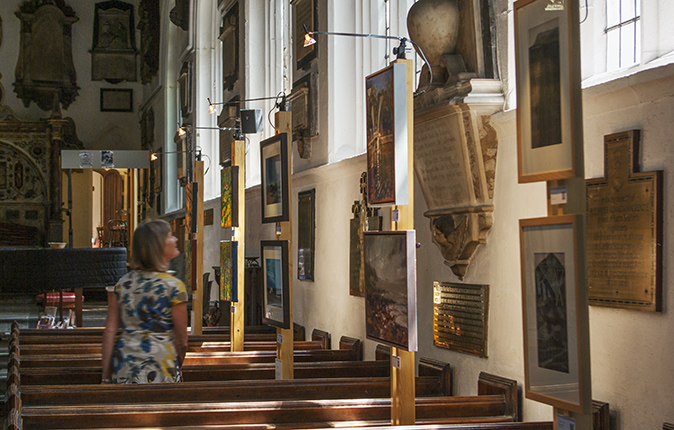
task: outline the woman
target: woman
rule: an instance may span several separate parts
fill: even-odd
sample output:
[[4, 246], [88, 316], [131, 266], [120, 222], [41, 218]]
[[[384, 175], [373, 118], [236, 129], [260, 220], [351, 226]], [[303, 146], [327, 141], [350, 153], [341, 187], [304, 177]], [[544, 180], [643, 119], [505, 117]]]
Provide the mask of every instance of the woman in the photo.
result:
[[[106, 325], [103, 335], [103, 367], [102, 371], [103, 383], [136, 383], [181, 382], [180, 370], [187, 348], [187, 291], [183, 282], [166, 273], [169, 261], [178, 256], [177, 238], [173, 236], [170, 225], [162, 220], [152, 220], [139, 225], [134, 233], [129, 264], [132, 270], [119, 280], [109, 303]], [[115, 345], [115, 336], [121, 327], [121, 333]]]

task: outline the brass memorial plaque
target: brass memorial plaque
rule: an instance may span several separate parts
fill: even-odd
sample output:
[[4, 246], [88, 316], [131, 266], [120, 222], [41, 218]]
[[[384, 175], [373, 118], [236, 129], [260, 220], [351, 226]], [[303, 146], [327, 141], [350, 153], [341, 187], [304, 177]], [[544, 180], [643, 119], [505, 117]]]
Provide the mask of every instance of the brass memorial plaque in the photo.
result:
[[488, 301], [489, 289], [488, 285], [477, 285], [450, 283], [445, 283], [436, 281], [433, 285], [433, 339], [436, 346], [477, 355], [481, 357], [487, 357], [487, 335]]
[[662, 171], [638, 172], [639, 130], [634, 130], [605, 136], [605, 177], [587, 180], [587, 246], [589, 303], [595, 305], [651, 311], [662, 311]]

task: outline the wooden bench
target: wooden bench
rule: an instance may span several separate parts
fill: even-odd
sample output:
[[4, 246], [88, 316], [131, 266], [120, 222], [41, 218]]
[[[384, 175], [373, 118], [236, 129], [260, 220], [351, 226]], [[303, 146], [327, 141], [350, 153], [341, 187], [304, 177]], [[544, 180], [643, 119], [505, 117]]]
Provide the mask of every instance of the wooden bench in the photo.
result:
[[[28, 388], [22, 390], [23, 402], [15, 401], [18, 413], [25, 429], [49, 428], [54, 423], [66, 428], [154, 427], [166, 426], [192, 428], [205, 425], [231, 428], [254, 425], [294, 428], [324, 427], [335, 422], [345, 425], [382, 425], [390, 422], [390, 398], [372, 398], [374, 392], [381, 396], [390, 396], [390, 381], [366, 381], [360, 378], [346, 380], [286, 381], [268, 381], [264, 384], [249, 381], [236, 388], [234, 382], [198, 385], [214, 387], [210, 394], [208, 389], [190, 390], [189, 384], [172, 384], [117, 386], [79, 386], [74, 391], [83, 391], [79, 398], [74, 398], [67, 387]], [[492, 395], [457, 397], [419, 397], [416, 401], [417, 422], [441, 423], [492, 422], [505, 422], [514, 420], [508, 411], [517, 410], [517, 405], [507, 405], [507, 395]], [[185, 393], [203, 392], [203, 396], [185, 401]], [[262, 393], [270, 399], [248, 400], [248, 396], [257, 397]], [[118, 403], [105, 402], [106, 395], [116, 399]], [[354, 397], [357, 389], [365, 389], [355, 398], [342, 398], [342, 396]], [[302, 397], [307, 399], [294, 399], [293, 392]], [[276, 400], [279, 395], [286, 400]], [[83, 405], [79, 400], [89, 400]], [[162, 396], [174, 396], [174, 400]], [[511, 382], [516, 391], [516, 382]]]
[[[390, 379], [386, 377], [372, 377], [368, 378], [321, 378], [302, 380], [229, 381], [209, 382], [187, 382], [179, 384], [111, 384], [39, 386], [24, 386], [21, 390], [21, 400], [25, 406], [54, 405], [142, 403], [151, 398], [154, 403], [169, 403], [189, 399], [193, 402], [272, 400], [305, 399], [321, 398], [328, 399], [367, 397], [390, 397]], [[419, 364], [419, 373], [425, 374], [416, 378], [416, 397], [444, 396], [449, 395], [451, 384], [451, 371], [448, 364], [422, 358]]]
[[[76, 348], [68, 353], [63, 353], [66, 347], [62, 346], [53, 354], [45, 354], [40, 350], [42, 354], [38, 354], [29, 346], [20, 349], [20, 365], [22, 369], [37, 368], [64, 368], [71, 367], [82, 368], [91, 367], [100, 368], [102, 364], [102, 359], [99, 348], [96, 352], [89, 352]], [[189, 347], [184, 364], [185, 366], [204, 365], [211, 365], [274, 362], [276, 358], [276, 351], [269, 348], [251, 351], [231, 352], [229, 346], [223, 347]], [[362, 360], [362, 344], [360, 340], [344, 336], [340, 342], [340, 350], [323, 349], [303, 350], [299, 349], [304, 342], [295, 343], [294, 362], [323, 361], [343, 361]]]
[[[76, 337], [80, 336], [83, 338], [90, 337], [99, 341], [102, 335], [104, 328], [100, 327], [78, 327], [78, 328], [67, 330], [49, 330], [30, 328], [24, 328], [20, 330], [21, 334], [28, 337], [35, 336], [39, 337], [48, 334], [52, 339], [56, 337]], [[257, 337], [261, 340], [271, 340], [276, 339], [277, 329], [273, 327], [265, 325], [255, 325], [253, 326], [244, 326], [244, 332], [245, 336]], [[202, 335], [220, 337], [229, 339], [230, 333], [230, 327], [225, 326], [221, 327], [202, 327]], [[293, 336], [295, 340], [305, 340], [306, 338], [304, 325], [294, 324]], [[321, 335], [329, 338], [329, 333], [316, 329], [311, 334]], [[20, 329], [18, 324], [15, 320], [10, 327], [12, 331]]]

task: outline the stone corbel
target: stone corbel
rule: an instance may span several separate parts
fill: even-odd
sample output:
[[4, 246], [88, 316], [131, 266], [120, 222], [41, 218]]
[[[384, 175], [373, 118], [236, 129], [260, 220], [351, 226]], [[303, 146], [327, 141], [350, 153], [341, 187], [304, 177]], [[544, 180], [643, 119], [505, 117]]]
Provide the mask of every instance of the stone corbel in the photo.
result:
[[463, 280], [471, 260], [479, 245], [485, 244], [487, 235], [492, 225], [492, 219], [493, 205], [487, 205], [478, 207], [451, 208], [437, 210], [423, 214], [430, 219], [430, 228], [432, 232], [432, 239], [440, 251], [445, 260], [444, 262], [459, 279]]

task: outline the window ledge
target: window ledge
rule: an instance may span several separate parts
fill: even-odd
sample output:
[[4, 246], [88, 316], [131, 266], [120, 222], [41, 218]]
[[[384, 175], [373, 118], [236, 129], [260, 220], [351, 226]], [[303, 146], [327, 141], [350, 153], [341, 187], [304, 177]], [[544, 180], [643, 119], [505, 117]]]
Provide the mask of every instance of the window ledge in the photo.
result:
[[627, 68], [621, 69], [611, 72], [602, 73], [583, 80], [581, 84], [582, 89], [594, 87], [613, 81], [632, 76], [646, 71], [655, 69], [674, 63], [674, 51], [672, 51], [646, 63], [641, 65], [637, 65]]

